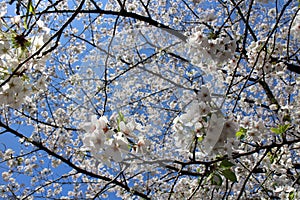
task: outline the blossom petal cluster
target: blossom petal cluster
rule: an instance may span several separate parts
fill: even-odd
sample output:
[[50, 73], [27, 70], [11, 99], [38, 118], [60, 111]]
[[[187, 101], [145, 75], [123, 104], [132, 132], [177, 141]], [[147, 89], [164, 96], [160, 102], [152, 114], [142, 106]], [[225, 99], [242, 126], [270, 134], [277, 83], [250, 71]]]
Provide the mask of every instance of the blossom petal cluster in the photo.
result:
[[206, 155], [214, 154], [221, 150], [230, 151], [233, 146], [228, 141], [235, 138], [235, 134], [237, 130], [237, 126], [233, 119], [226, 120], [222, 113], [212, 106], [211, 96], [209, 91], [207, 87], [203, 86], [202, 87], [198, 95], [198, 99], [192, 101], [186, 110], [186, 112], [175, 118], [173, 128], [175, 132], [174, 136], [175, 140], [175, 146], [184, 151], [190, 151], [190, 150], [194, 143], [198, 138], [202, 138], [198, 144], [198, 148]]
[[[23, 61], [38, 51], [49, 38], [49, 30], [40, 21], [39, 25], [42, 31], [40, 33], [28, 38], [22, 34], [18, 34], [15, 32], [8, 32], [0, 30], [0, 103], [2, 105], [7, 105], [13, 108], [18, 108], [24, 101], [27, 97], [42, 90], [46, 89], [45, 77], [43, 73], [47, 60], [47, 56], [41, 57], [41, 53], [34, 57], [24, 64], [21, 64]], [[28, 77], [34, 74], [39, 74], [32, 80]], [[14, 20], [14, 23], [21, 23], [20, 20]]]
[[145, 138], [136, 136], [135, 132], [141, 130], [138, 124], [133, 121], [126, 123], [124, 121], [120, 121], [120, 117], [117, 123], [113, 117], [113, 115], [109, 121], [106, 116], [102, 116], [98, 119], [96, 115], [93, 115], [90, 122], [83, 123], [83, 128], [86, 132], [83, 136], [82, 140], [84, 145], [83, 144], [82, 150], [86, 151], [90, 151], [91, 155], [98, 160], [103, 162], [109, 166], [110, 166], [110, 161], [121, 162], [130, 152], [139, 154], [143, 153], [147, 151], [147, 146], [149, 143]]
[[215, 34], [207, 35], [201, 28], [200, 30], [194, 33], [190, 36], [188, 41], [190, 58], [191, 56], [192, 60], [192, 63], [196, 64], [204, 62], [210, 62], [211, 60], [218, 64], [224, 63], [234, 55], [236, 48], [236, 41], [232, 39], [228, 36], [225, 34], [213, 35]]
[[223, 116], [218, 116], [218, 114], [214, 113], [213, 113], [211, 117], [209, 126], [206, 133], [206, 136], [203, 142], [203, 148], [206, 153], [216, 152], [220, 150], [224, 150], [230, 153], [233, 147], [230, 142], [229, 144], [230, 139], [234, 139], [235, 138], [235, 134], [237, 130], [237, 126], [235, 122], [232, 120], [227, 120], [226, 122]]

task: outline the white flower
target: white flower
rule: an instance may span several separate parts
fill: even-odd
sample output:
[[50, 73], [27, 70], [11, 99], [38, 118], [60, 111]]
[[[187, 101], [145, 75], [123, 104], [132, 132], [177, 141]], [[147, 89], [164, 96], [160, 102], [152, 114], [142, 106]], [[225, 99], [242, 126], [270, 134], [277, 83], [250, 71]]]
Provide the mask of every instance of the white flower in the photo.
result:
[[230, 139], [235, 137], [235, 134], [237, 130], [237, 126], [236, 123], [230, 120], [225, 122], [223, 118], [224, 117], [219, 117], [218, 119], [216, 114], [213, 114], [210, 120], [210, 124], [205, 138], [203, 142], [204, 144], [204, 151], [205, 149], [206, 153], [210, 153], [212, 150], [216, 150], [219, 148], [225, 148], [228, 152], [232, 151], [230, 149], [230, 144], [232, 144], [232, 141], [227, 143], [227, 145], [225, 145], [225, 141], [230, 140]]
[[204, 47], [208, 46], [208, 38], [201, 32], [203, 31], [199, 31], [195, 33], [189, 38], [188, 42], [191, 46], [198, 47], [202, 47], [200, 46]]
[[210, 112], [210, 108], [206, 103], [202, 102], [200, 102], [199, 105], [199, 113], [201, 116], [205, 116]]
[[[3, 17], [7, 12], [7, 4], [4, 0], [4, 2], [1, 2], [0, 5], [0, 17]], [[1, 27], [1, 22], [0, 24], [0, 29]]]
[[19, 24], [21, 20], [21, 16], [20, 15], [16, 15], [18, 16], [15, 16], [11, 18], [11, 22], [14, 24]]
[[144, 154], [147, 150], [147, 149], [150, 144], [150, 142], [146, 139], [144, 137], [140, 137], [137, 143], [134, 147], [133, 149], [135, 153], [139, 153]]
[[[235, 122], [231, 121], [226, 121], [223, 126], [223, 128], [220, 136], [217, 143], [214, 147], [215, 150], [219, 149], [217, 148], [222, 148], [229, 153], [231, 153], [232, 149], [232, 145], [233, 143], [232, 139], [234, 139], [235, 135], [235, 134], [237, 131], [237, 126]], [[225, 141], [227, 141], [226, 145], [225, 142]]]
[[128, 4], [127, 8], [128, 6], [128, 11], [131, 12], [135, 11], [137, 7], [135, 4], [131, 3], [129, 4]]
[[198, 94], [198, 98], [202, 101], [206, 102], [210, 102], [211, 100], [211, 96], [209, 90], [206, 86], [202, 86]]
[[205, 19], [205, 21], [213, 21], [217, 19], [218, 17], [219, 16], [215, 15], [215, 10], [213, 9], [209, 9], [211, 10], [207, 10], [207, 12], [204, 17]]
[[7, 149], [4, 154], [3, 157], [4, 160], [8, 160], [11, 159], [12, 156], [15, 152], [11, 149]]
[[278, 109], [278, 108], [277, 104], [272, 104], [268, 107], [270, 107], [270, 109], [274, 111]]
[[[200, 30], [191, 35], [188, 40], [189, 55], [191, 56], [192, 63], [198, 65], [201, 63], [223, 63], [233, 56], [235, 52], [236, 48], [236, 41], [231, 39], [225, 34], [220, 34], [216, 37], [218, 38], [211, 37], [207, 37], [205, 32], [205, 28], [199, 27]], [[214, 18], [210, 13], [208, 16], [208, 20], [214, 20]], [[206, 69], [201, 68], [204, 70]]]
[[84, 145], [81, 149], [86, 150], [92, 151], [91, 152], [94, 157], [97, 157], [99, 153], [101, 153], [105, 147], [105, 143], [107, 139], [111, 137], [112, 133], [107, 134], [105, 134], [109, 132], [108, 129], [108, 122], [107, 118], [103, 116], [98, 119], [97, 118], [95, 115], [91, 117], [91, 122], [85, 123], [83, 127], [83, 129], [87, 131], [86, 132], [82, 140]]
[[122, 134], [118, 134], [115, 138], [108, 140], [106, 144], [107, 144], [107, 148], [105, 150], [104, 154], [108, 156], [111, 156], [112, 159], [117, 162], [121, 162], [123, 158], [122, 159], [122, 155], [128, 152], [128, 142], [125, 138], [120, 135]]
[[228, 138], [234, 138], [235, 136], [236, 131], [237, 133], [237, 124], [234, 122], [230, 120], [228, 122], [227, 120], [224, 124], [221, 135], [221, 138], [225, 140]]
[[49, 34], [50, 33], [50, 29], [49, 28], [45, 26], [44, 22], [40, 20], [39, 20], [35, 23], [37, 23], [38, 27], [42, 30], [46, 32], [46, 34]]
[[12, 174], [8, 172], [3, 172], [2, 175], [2, 179], [7, 182], [8, 181]]
[[101, 130], [105, 133], [109, 130], [108, 127], [108, 121], [106, 117], [107, 116], [101, 116], [98, 120], [96, 115], [93, 115], [91, 118], [91, 122], [88, 122], [84, 124], [82, 128], [87, 132], [94, 132], [96, 129]]
[[194, 125], [199, 119], [200, 115], [199, 104], [197, 101], [192, 101], [185, 114], [181, 115], [178, 120], [185, 126], [189, 126], [189, 127]]
[[86, 133], [83, 139], [84, 147], [82, 148], [87, 148], [87, 150], [91, 150], [92, 152], [92, 154], [97, 154], [97, 153], [100, 149], [104, 147], [104, 143], [106, 139], [106, 137], [102, 130], [100, 129], [96, 129], [92, 132]]
[[119, 124], [120, 131], [125, 134], [125, 135], [130, 137], [135, 138], [135, 135], [133, 133], [134, 130], [136, 130], [136, 126], [137, 126], [135, 122], [133, 121], [131, 121], [126, 124], [125, 123], [124, 121], [121, 121]]
[[102, 129], [105, 134], [107, 132], [109, 128], [108, 127], [108, 120], [106, 116], [101, 116], [97, 122], [96, 124], [96, 128], [98, 129]]
[[217, 143], [221, 135], [224, 123], [224, 121], [223, 117], [218, 118], [216, 114], [214, 112], [211, 117], [210, 122], [206, 135], [205, 139], [203, 141], [203, 148], [205, 152], [209, 154], [213, 149]]
[[46, 90], [47, 86], [47, 84], [46, 77], [42, 76], [41, 79], [40, 77], [36, 83], [36, 86], [39, 90], [44, 91]]

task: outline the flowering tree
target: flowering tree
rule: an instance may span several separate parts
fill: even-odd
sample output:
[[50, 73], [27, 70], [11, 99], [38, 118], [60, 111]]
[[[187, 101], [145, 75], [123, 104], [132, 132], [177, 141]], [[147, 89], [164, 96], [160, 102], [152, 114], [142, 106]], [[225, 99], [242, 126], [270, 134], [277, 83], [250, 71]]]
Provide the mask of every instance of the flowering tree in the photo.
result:
[[94, 199], [107, 197], [111, 193], [125, 199], [300, 199], [299, 185], [300, 111], [299, 95], [300, 77], [299, 43], [300, 39], [300, 13], [299, 1], [287, 0], [227, 0], [167, 0], [152, 1], [148, 0], [109, 0], [105, 2], [93, 0], [50, 0], [46, 1], [32, 0], [13, 0], [0, 3], [0, 107], [0, 169], [2, 176], [0, 191], [1, 198], [24, 199]]

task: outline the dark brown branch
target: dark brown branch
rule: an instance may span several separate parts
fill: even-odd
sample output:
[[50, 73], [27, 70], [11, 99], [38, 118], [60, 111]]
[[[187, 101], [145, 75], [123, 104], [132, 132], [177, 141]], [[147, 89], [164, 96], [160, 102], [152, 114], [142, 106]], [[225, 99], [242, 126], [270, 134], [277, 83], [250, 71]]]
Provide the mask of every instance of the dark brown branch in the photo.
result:
[[[293, 140], [286, 140], [280, 143], [278, 143], [274, 142], [268, 145], [262, 146], [257, 146], [254, 150], [243, 153], [233, 153], [233, 155], [229, 158], [234, 159], [235, 159], [250, 155], [255, 154], [253, 153], [258, 153], [263, 150], [269, 150], [269, 151], [274, 148], [280, 148], [285, 145], [291, 145], [300, 142], [300, 138]], [[221, 157], [214, 160], [208, 161], [190, 161], [186, 162], [178, 161], [174, 161], [174, 163], [186, 166], [187, 165], [199, 165], [197, 164], [204, 165], [210, 165], [221, 161], [225, 159], [227, 159], [230, 157], [227, 155], [225, 155]], [[175, 167], [174, 170], [176, 169], [178, 172], [178, 168]]]
[[295, 73], [300, 74], [300, 66], [298, 65], [286, 62], [285, 63], [286, 65], [288, 70]]
[[[95, 14], [104, 15], [110, 15], [136, 19], [140, 21], [142, 21], [148, 24], [164, 30], [165, 31], [175, 36], [185, 42], [186, 42], [187, 38], [187, 36], [186, 36], [178, 31], [179, 30], [175, 30], [170, 27], [153, 19], [147, 16], [143, 16], [132, 12], [129, 12], [125, 10], [118, 11], [104, 10], [103, 10], [99, 8], [98, 9], [92, 10], [80, 10], [75, 12], [80, 13]], [[36, 13], [36, 15], [45, 14], [45, 13], [49, 14], [53, 13], [57, 14], [70, 13], [74, 13], [75, 11], [76, 10], [57, 10], [53, 11], [49, 11], [41, 13]]]

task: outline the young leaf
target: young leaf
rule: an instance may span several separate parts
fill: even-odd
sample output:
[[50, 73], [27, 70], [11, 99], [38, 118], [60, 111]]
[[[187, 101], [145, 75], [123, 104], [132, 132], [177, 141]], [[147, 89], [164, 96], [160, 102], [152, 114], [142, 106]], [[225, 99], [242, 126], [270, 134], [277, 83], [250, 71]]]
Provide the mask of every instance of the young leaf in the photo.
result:
[[233, 166], [234, 166], [234, 164], [227, 160], [223, 160], [220, 164], [220, 167], [224, 169], [228, 169]]
[[31, 0], [29, 0], [27, 6], [27, 10], [24, 22], [24, 28], [27, 29], [28, 29], [27, 23], [28, 21], [28, 17], [30, 13], [34, 15], [35, 15], [35, 8], [34, 8]]
[[270, 130], [272, 130], [270, 131], [276, 134], [279, 134], [279, 129], [277, 128], [272, 127]]
[[125, 123], [125, 120], [124, 115], [120, 112], [117, 114], [119, 115], [119, 119], [120, 121], [124, 121]]
[[221, 186], [223, 181], [221, 176], [220, 175], [216, 173], [213, 173], [209, 175], [208, 180], [210, 180], [212, 185], [214, 185]]
[[205, 137], [202, 136], [198, 137], [198, 142], [202, 142], [204, 138]]
[[236, 137], [240, 139], [244, 139], [243, 138], [245, 135], [247, 131], [248, 130], [242, 127], [240, 127], [239, 131], [236, 132]]
[[226, 170], [221, 171], [221, 174], [226, 178], [233, 182], [237, 182], [237, 178], [234, 172], [229, 169], [224, 169]]
[[271, 131], [272, 132], [276, 134], [280, 135], [286, 132], [290, 126], [290, 124], [286, 124], [284, 125], [279, 125], [278, 128], [274, 128], [274, 127], [270, 129]]
[[275, 155], [274, 155], [270, 152], [268, 152], [267, 155], [270, 160], [271, 163], [275, 163], [274, 162], [276, 158]]
[[35, 10], [32, 4], [32, 1], [29, 1], [28, 4], [28, 12], [34, 14], [35, 16]]
[[295, 192], [293, 191], [292, 190], [289, 194], [288, 199], [290, 200], [294, 200], [295, 198]]

